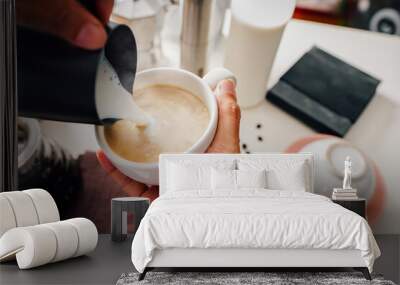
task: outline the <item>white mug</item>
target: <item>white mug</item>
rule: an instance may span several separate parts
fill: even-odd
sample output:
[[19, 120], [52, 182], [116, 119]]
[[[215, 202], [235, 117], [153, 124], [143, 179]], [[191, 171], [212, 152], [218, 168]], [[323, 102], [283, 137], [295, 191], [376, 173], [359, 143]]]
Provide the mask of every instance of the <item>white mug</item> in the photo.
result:
[[[216, 99], [213, 90], [220, 80], [227, 79], [236, 80], [234, 76], [229, 70], [222, 68], [215, 69], [211, 71], [202, 78], [192, 73], [182, 69], [176, 68], [153, 68], [139, 72], [136, 76], [134, 86], [134, 91], [149, 86], [159, 84], [164, 84], [177, 86], [187, 90], [193, 94], [200, 97], [205, 104], [210, 114], [210, 119], [206, 129], [203, 134], [196, 143], [189, 148], [185, 153], [202, 153], [206, 151], [213, 139], [216, 131], [218, 120], [218, 108]], [[133, 162], [125, 159], [114, 152], [107, 143], [105, 138], [103, 126], [96, 126], [95, 129], [97, 141], [99, 145], [114, 166], [127, 176], [137, 181], [151, 185], [158, 185], [158, 162], [147, 163]]]

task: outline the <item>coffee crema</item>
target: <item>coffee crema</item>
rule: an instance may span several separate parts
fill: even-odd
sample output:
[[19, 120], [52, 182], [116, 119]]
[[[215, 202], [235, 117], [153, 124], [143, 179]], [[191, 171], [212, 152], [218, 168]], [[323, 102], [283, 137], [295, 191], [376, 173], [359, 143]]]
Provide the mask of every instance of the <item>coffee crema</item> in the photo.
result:
[[129, 120], [120, 120], [113, 124], [104, 127], [104, 132], [107, 143], [115, 153], [124, 158], [131, 161], [144, 163], [157, 162], [159, 154], [164, 153], [183, 153], [198, 141], [205, 131], [208, 125], [210, 117], [206, 106], [201, 99], [190, 92], [177, 86], [167, 85], [159, 84], [161, 85], [153, 85], [134, 91], [133, 98], [136, 104], [146, 113], [152, 118], [152, 122], [146, 127], [142, 127]]

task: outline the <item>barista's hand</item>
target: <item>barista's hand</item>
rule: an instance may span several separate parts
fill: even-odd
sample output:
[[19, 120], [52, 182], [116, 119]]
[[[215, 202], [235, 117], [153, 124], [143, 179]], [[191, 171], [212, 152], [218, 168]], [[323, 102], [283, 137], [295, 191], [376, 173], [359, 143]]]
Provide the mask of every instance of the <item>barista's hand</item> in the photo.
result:
[[[207, 151], [207, 153], [240, 153], [239, 138], [240, 116], [240, 109], [237, 104], [236, 97], [235, 86], [233, 82], [229, 80], [225, 80], [219, 83], [215, 91], [217, 96], [219, 111], [219, 120], [215, 137]], [[122, 193], [120, 194], [127, 196], [137, 196], [148, 197], [151, 201], [158, 197], [158, 187], [154, 186], [148, 187], [141, 183], [135, 181], [121, 173], [107, 158], [103, 151], [99, 150], [97, 153], [98, 160], [103, 168], [121, 187]]]
[[93, 6], [95, 15], [92, 14], [81, 4], [76, 0], [16, 0], [17, 22], [21, 25], [46, 33], [49, 33], [58, 36], [76, 46], [87, 49], [97, 49], [104, 46], [107, 36], [104, 27], [108, 21], [112, 10], [114, 0], [86, 0], [87, 3], [93, 2]]

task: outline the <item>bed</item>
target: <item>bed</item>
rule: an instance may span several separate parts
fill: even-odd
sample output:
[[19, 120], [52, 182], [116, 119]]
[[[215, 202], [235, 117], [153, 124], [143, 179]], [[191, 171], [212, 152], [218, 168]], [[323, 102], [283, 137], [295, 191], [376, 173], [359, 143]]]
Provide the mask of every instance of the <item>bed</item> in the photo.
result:
[[136, 269], [141, 273], [138, 279], [143, 279], [147, 271], [156, 268], [211, 267], [236, 268], [242, 271], [246, 268], [295, 267], [349, 267], [362, 271], [366, 279], [370, 279], [374, 261], [381, 254], [367, 222], [360, 216], [334, 203], [327, 197], [313, 194], [314, 163], [312, 154], [166, 154], [160, 156], [160, 197], [153, 202], [138, 228], [132, 244], [132, 261]]

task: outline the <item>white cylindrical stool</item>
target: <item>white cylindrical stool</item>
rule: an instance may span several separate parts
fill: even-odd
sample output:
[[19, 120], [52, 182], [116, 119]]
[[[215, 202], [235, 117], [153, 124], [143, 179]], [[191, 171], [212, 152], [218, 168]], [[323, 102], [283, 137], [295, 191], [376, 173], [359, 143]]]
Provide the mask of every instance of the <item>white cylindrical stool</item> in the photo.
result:
[[232, 15], [230, 31], [226, 46], [226, 50], [224, 66], [234, 73], [238, 81], [237, 86], [238, 98], [238, 102], [241, 107], [251, 107], [261, 102], [265, 95], [270, 72], [277, 52], [285, 26], [293, 14], [296, 2], [295, 0], [232, 0]]

